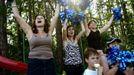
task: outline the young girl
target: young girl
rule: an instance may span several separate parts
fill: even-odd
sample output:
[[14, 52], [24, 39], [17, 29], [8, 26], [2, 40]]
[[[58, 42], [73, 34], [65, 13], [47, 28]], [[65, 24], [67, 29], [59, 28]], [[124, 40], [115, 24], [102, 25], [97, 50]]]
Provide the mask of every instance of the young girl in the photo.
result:
[[56, 25], [56, 24], [58, 17], [59, 10], [59, 6], [57, 5], [55, 13], [55, 15], [52, 20], [49, 28], [49, 25], [45, 19], [46, 18], [41, 15], [37, 15], [35, 20], [34, 22], [33, 29], [28, 23], [27, 24], [24, 20], [19, 14], [18, 11], [15, 0], [12, 4], [12, 8], [14, 16], [22, 29], [23, 29], [24, 33], [25, 33], [29, 43], [30, 49], [29, 55], [28, 58], [29, 58], [28, 69], [27, 75], [56, 75], [55, 69], [54, 60], [53, 54], [51, 48], [51, 43], [52, 37], [51, 35]]
[[[83, 75], [102, 75], [102, 67], [100, 67], [98, 63], [99, 63], [99, 55], [96, 50], [95, 50], [92, 48], [86, 48], [84, 54], [85, 61], [88, 65], [87, 69], [85, 70]], [[98, 64], [97, 68], [95, 65], [97, 65]]]
[[103, 28], [99, 29], [97, 29], [96, 22], [93, 20], [89, 21], [87, 25], [87, 21], [86, 24], [84, 25], [85, 27], [86, 33], [88, 45], [89, 48], [93, 48], [97, 50], [98, 52], [98, 50], [102, 50], [102, 48], [101, 43], [102, 45], [101, 40], [101, 34], [105, 31], [111, 26], [114, 16], [112, 15], [111, 19], [109, 20], [108, 24], [106, 24]]
[[85, 29], [84, 31], [84, 27], [82, 23], [81, 26], [82, 30], [77, 36], [74, 28], [72, 25], [68, 26], [66, 26], [67, 20], [66, 20], [64, 24], [63, 31], [63, 39], [64, 51], [65, 55], [64, 60], [64, 69], [66, 73], [66, 75], [82, 75], [83, 71], [82, 60], [80, 52], [80, 48], [79, 47], [78, 42], [80, 38], [84, 33]]
[[89, 49], [90, 48], [94, 48], [96, 51], [97, 49], [97, 51], [99, 54], [100, 60], [100, 64], [106, 69], [103, 70], [104, 72], [103, 71], [104, 75], [109, 75], [110, 71], [109, 73], [108, 63], [107, 65], [107, 60], [102, 50], [102, 48], [101, 43], [102, 45], [101, 40], [101, 33], [102, 33], [108, 29], [111, 25], [114, 18], [113, 14], [111, 18], [109, 21], [103, 28], [99, 29], [97, 29], [96, 22], [93, 20], [91, 20], [88, 24], [86, 21], [85, 27], [87, 39]]

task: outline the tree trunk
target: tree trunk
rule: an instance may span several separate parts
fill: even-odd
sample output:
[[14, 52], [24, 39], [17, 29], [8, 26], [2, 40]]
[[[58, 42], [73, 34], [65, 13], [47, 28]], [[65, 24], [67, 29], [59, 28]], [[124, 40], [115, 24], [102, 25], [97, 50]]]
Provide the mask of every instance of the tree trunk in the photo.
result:
[[[0, 0], [0, 55], [2, 55], [6, 56], [6, 52], [8, 48], [7, 43], [6, 29], [6, 9], [5, 0]], [[0, 68], [0, 75], [10, 75], [10, 71], [8, 71], [4, 69]]]
[[5, 50], [7, 50], [7, 40], [6, 37], [7, 39], [6, 34], [6, 7], [4, 3], [5, 0], [0, 0], [0, 54], [5, 55]]
[[59, 75], [63, 74], [62, 73], [63, 65], [63, 50], [62, 37], [62, 26], [60, 20], [59, 20], [57, 25], [56, 32], [57, 45], [56, 48], [56, 56], [55, 54], [56, 58], [56, 61], [58, 66], [57, 70], [58, 68], [58, 73], [61, 73]]

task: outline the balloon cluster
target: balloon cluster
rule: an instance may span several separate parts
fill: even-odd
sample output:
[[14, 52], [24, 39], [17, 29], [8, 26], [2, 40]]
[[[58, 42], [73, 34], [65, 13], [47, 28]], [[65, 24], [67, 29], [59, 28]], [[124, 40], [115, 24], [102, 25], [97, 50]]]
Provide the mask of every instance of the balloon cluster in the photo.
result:
[[79, 0], [78, 4], [77, 2], [76, 5], [71, 5], [71, 3], [68, 3], [72, 0], [58, 0], [58, 2], [61, 6], [65, 7], [69, 7], [66, 9], [64, 9], [64, 10], [60, 12], [60, 18], [62, 22], [66, 21], [64, 20], [67, 19], [74, 25], [79, 25], [82, 20], [84, 20], [85, 15], [83, 11], [88, 7], [90, 3], [89, 4], [89, 0]]
[[116, 7], [118, 8], [114, 8], [112, 9], [114, 16], [114, 20], [116, 21], [121, 19], [122, 18], [121, 9], [122, 8]]
[[74, 25], [79, 25], [80, 23], [80, 21], [84, 20], [85, 14], [82, 12], [77, 12], [73, 9], [66, 9], [63, 11], [59, 13], [61, 14], [59, 14], [62, 22], [64, 22], [66, 18], [67, 20], [68, 18], [68, 22], [69, 21]]
[[127, 50], [125, 51], [123, 51], [116, 47], [113, 47], [109, 49], [109, 52], [107, 56], [108, 62], [109, 65], [113, 65], [117, 63], [118, 61], [119, 63], [119, 68], [121, 71], [125, 71], [127, 66], [128, 66], [127, 63], [133, 63], [134, 61], [134, 52], [131, 52]]

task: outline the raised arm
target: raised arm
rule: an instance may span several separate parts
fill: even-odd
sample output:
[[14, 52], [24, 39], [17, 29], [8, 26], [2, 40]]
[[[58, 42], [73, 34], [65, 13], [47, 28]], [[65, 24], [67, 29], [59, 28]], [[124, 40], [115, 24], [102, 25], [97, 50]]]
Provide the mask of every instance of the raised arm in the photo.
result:
[[118, 63], [115, 65], [110, 69], [109, 70], [107, 73], [107, 75], [115, 75], [118, 69]]
[[89, 29], [87, 20], [85, 18], [84, 23], [85, 32], [86, 36], [88, 36], [90, 32], [90, 29]]
[[104, 27], [99, 30], [101, 34], [102, 33], [105, 32], [111, 25], [113, 21], [114, 17], [114, 15], [112, 15], [111, 19], [109, 21]]
[[29, 41], [30, 37], [31, 39], [32, 32], [31, 28], [24, 20], [19, 14], [16, 4], [15, 0], [14, 0], [12, 4], [12, 9], [14, 16], [19, 24], [20, 26], [26, 34], [26, 35]]
[[76, 38], [78, 41], [85, 32], [85, 30], [83, 22], [81, 22], [81, 26], [82, 30], [81, 31], [76, 37]]
[[49, 30], [49, 34], [53, 34], [52, 33], [57, 24], [59, 12], [59, 4], [57, 4], [56, 7], [54, 16], [52, 17], [52, 21], [51, 21]]
[[66, 28], [67, 30], [67, 25], [68, 19], [65, 19], [65, 20], [63, 24], [62, 38], [64, 42], [67, 38], [67, 32]]

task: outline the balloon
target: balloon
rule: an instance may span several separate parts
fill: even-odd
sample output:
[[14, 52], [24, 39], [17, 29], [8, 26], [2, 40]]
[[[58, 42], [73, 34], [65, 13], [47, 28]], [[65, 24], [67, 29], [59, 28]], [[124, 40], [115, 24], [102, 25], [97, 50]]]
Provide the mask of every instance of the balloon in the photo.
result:
[[116, 8], [112, 8], [112, 9], [114, 16], [114, 20], [116, 21], [121, 19], [122, 17], [121, 10], [122, 9], [118, 7]]
[[108, 63], [109, 65], [113, 65], [117, 63], [118, 61], [119, 63], [119, 70], [124, 71], [125, 71], [127, 66], [129, 66], [125, 63], [133, 63], [134, 61], [134, 54], [131, 52], [127, 50], [125, 51], [123, 51], [116, 47], [111, 47], [113, 48], [109, 48], [109, 51], [107, 57]]
[[65, 12], [63, 11], [59, 13], [60, 18], [62, 22], [64, 22], [66, 17]]
[[78, 12], [73, 9], [65, 9], [64, 11], [60, 12], [60, 18], [62, 22], [66, 20], [64, 19], [68, 19], [68, 21], [69, 21], [74, 25], [80, 25], [80, 23], [83, 19], [84, 20], [85, 15], [84, 12]]
[[65, 12], [66, 14], [66, 18], [71, 21], [72, 20], [73, 20], [76, 13], [77, 12], [73, 9], [66, 9]]
[[78, 3], [70, 3], [70, 1], [66, 0], [58, 0], [58, 3], [63, 6], [66, 7], [66, 6], [69, 8], [62, 10], [64, 11], [61, 11], [59, 15], [62, 22], [66, 20], [64, 19], [68, 19], [68, 21], [69, 21], [74, 25], [80, 25], [80, 22], [84, 19], [85, 15], [85, 13], [83, 12], [88, 6], [89, 8], [90, 1], [88, 0], [84, 0], [74, 1]]

